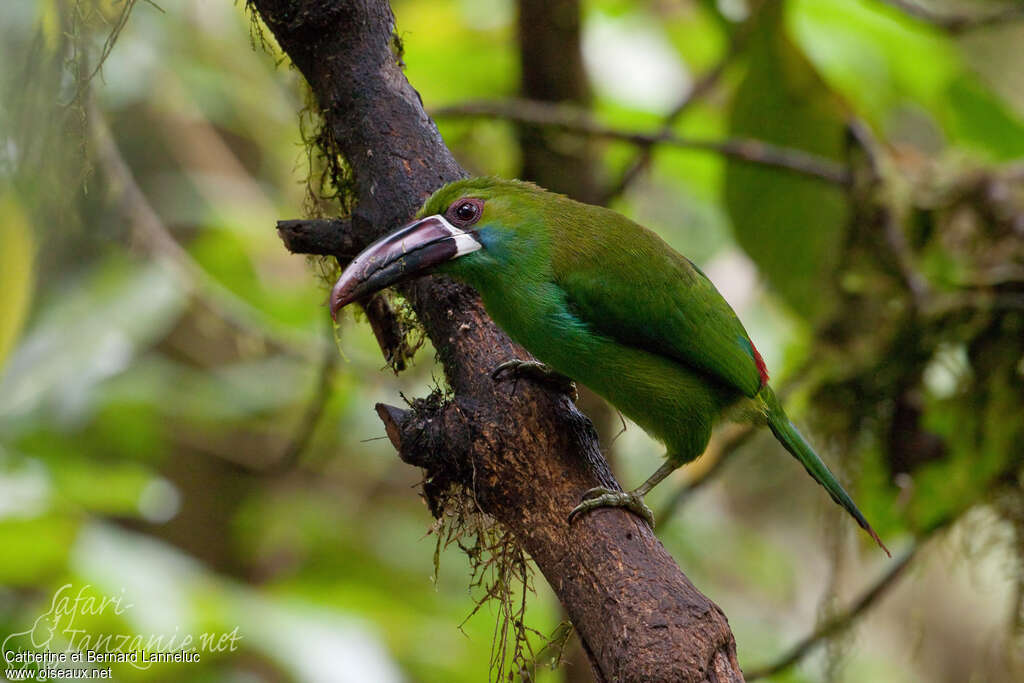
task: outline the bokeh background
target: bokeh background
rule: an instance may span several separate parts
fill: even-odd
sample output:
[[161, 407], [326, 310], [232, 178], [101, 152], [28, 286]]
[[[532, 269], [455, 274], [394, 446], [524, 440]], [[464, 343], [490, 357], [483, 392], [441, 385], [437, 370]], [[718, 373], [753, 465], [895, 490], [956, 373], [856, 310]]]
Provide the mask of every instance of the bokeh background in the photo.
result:
[[[839, 626], [771, 681], [1014, 681], [1024, 677], [1022, 646], [1024, 394], [1024, 18], [1015, 2], [835, 0], [582, 0], [396, 0], [393, 5], [408, 75], [461, 163], [475, 173], [523, 177], [616, 209], [649, 226], [703, 267], [737, 309], [791, 406], [895, 553], [891, 561], [869, 544], [770, 437], [724, 430], [703, 460], [676, 475], [648, 498], [655, 510], [674, 509], [657, 531], [690, 578], [728, 614], [746, 671], [772, 663], [817, 627]], [[420, 473], [398, 461], [371, 406], [425, 394], [444, 382], [428, 342], [401, 375], [387, 370], [367, 325], [350, 318], [332, 328], [325, 305], [328, 265], [287, 253], [274, 231], [275, 220], [340, 212], [315, 143], [318, 119], [302, 80], [242, 3], [204, 1], [4, 0], [0, 12], [0, 630], [5, 649], [59, 650], [110, 634], [239, 634], [237, 646], [205, 651], [198, 663], [114, 666], [114, 679], [141, 681], [481, 681], [489, 676], [497, 608], [485, 602], [457, 543], [438, 549], [436, 527], [417, 492]], [[622, 483], [633, 486], [658, 465], [661, 448], [592, 397], [583, 396]], [[690, 142], [752, 138], [814, 154], [817, 166], [842, 171], [839, 183], [696, 149]], [[537, 681], [590, 680], [571, 638], [557, 670], [537, 637]], [[541, 634], [555, 633], [563, 616], [538, 576], [525, 621]], [[664, 131], [683, 140], [646, 149], [619, 133]], [[80, 596], [72, 615], [53, 613], [54, 595]], [[537, 110], [560, 125], [537, 126]]]

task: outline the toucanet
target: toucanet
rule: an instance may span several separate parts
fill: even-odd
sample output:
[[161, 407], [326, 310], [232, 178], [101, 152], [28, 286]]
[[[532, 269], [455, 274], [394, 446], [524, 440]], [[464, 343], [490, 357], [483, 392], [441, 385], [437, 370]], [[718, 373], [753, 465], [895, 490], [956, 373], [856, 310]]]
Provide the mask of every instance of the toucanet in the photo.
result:
[[[734, 311], [700, 269], [649, 230], [609, 209], [580, 203], [525, 182], [492, 178], [473, 178], [446, 184], [428, 199], [413, 222], [370, 245], [347, 266], [330, 295], [332, 316], [346, 305], [396, 283], [429, 273], [445, 273], [477, 289], [489, 314], [500, 327], [551, 370], [590, 387], [667, 447], [666, 462], [636, 490], [625, 492], [599, 488], [588, 491], [568, 519], [598, 507], [623, 506], [652, 521], [642, 497], [672, 471], [702, 455], [717, 420], [739, 418], [767, 425], [778, 440], [884, 550], [884, 545], [845, 490], [786, 415], [770, 386], [765, 364]], [[512, 362], [512, 371], [545, 371], [529, 362]]]

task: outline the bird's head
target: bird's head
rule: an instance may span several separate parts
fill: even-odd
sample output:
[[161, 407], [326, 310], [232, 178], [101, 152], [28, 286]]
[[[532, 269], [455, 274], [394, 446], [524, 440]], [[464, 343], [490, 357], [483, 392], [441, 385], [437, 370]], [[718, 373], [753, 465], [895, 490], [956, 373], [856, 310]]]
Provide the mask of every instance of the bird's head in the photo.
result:
[[387, 287], [425, 274], [439, 272], [453, 275], [479, 288], [491, 282], [500, 282], [503, 277], [523, 277], [540, 266], [549, 238], [545, 228], [544, 211], [545, 198], [557, 197], [529, 183], [493, 178], [472, 178], [451, 183], [436, 191], [425, 203], [415, 220], [368, 246], [347, 266], [332, 290], [330, 306], [333, 317], [346, 305]]

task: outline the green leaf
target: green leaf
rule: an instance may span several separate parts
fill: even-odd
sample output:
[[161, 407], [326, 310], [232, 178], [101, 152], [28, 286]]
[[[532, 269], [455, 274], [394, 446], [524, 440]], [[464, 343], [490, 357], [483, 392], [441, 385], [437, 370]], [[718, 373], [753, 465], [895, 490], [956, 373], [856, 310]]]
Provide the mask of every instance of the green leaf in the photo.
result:
[[884, 3], [859, 0], [835, 0], [831, 2], [812, 0], [794, 0], [786, 17], [793, 36], [830, 86], [854, 104], [855, 110], [875, 128], [884, 131], [891, 125], [893, 112], [912, 104], [935, 114], [942, 104], [943, 94], [949, 83], [962, 69], [961, 60], [954, 46], [945, 34], [926, 23], [914, 19], [898, 9]]
[[[807, 319], [818, 318], [828, 309], [830, 276], [837, 263], [839, 242], [850, 210], [842, 189], [786, 171], [730, 160], [726, 166], [724, 200], [738, 242], [756, 263], [766, 279], [790, 306]], [[735, 96], [729, 122], [729, 135], [738, 138], [753, 138], [839, 160], [844, 146], [845, 116], [839, 99], [831, 92], [789, 36], [783, 22], [782, 3], [765, 9], [750, 46], [748, 70]]]
[[77, 519], [62, 515], [45, 515], [40, 517], [30, 518], [8, 517], [0, 520], [0, 547], [4, 548], [4, 562], [0, 564], [0, 584], [11, 586], [37, 586], [63, 573], [66, 569], [69, 554], [80, 524]]
[[984, 151], [992, 160], [1005, 161], [1024, 156], [1024, 122], [1007, 105], [981, 84], [965, 75], [952, 82], [948, 92], [951, 108], [952, 128], [958, 140]]
[[0, 198], [0, 309], [3, 313], [0, 317], [0, 369], [16, 342], [26, 318], [33, 292], [35, 248], [30, 225], [16, 198], [9, 194]]

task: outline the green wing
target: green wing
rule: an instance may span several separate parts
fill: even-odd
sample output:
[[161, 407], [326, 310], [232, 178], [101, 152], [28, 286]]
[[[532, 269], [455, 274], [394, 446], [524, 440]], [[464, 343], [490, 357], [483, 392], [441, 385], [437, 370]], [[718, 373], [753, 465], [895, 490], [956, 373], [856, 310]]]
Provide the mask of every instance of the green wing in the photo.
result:
[[734, 311], [702, 272], [652, 232], [612, 211], [592, 207], [587, 222], [562, 227], [564, 231], [575, 233], [556, 240], [552, 258], [552, 277], [565, 293], [573, 312], [595, 330], [624, 344], [671, 358], [690, 367], [702, 370], [750, 397], [754, 397], [768, 379], [763, 362]]

